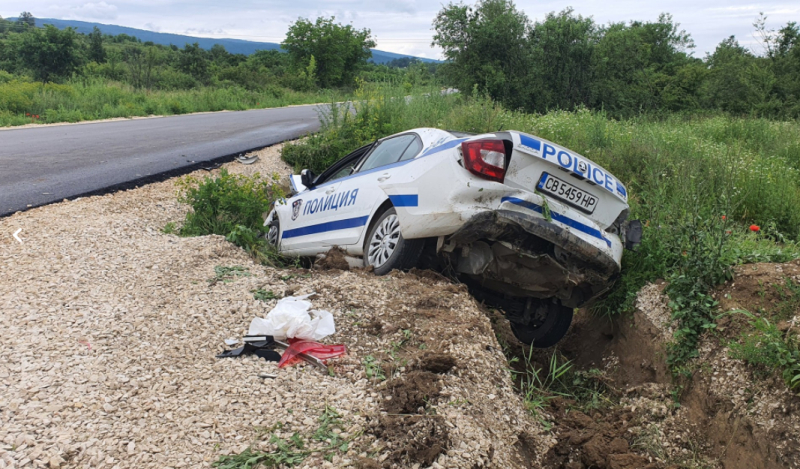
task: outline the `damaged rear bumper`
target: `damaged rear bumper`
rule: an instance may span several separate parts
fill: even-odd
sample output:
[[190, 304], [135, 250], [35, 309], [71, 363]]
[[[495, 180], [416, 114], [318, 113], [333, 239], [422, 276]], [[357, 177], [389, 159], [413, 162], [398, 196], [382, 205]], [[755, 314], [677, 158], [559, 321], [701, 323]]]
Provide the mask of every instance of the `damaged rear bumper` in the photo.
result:
[[608, 252], [584, 240], [568, 230], [537, 216], [533, 216], [517, 211], [500, 209], [478, 213], [448, 238], [444, 250], [449, 252], [457, 271], [474, 279], [483, 287], [498, 293], [516, 297], [550, 298], [555, 297], [566, 307], [582, 307], [608, 290], [619, 273], [620, 265]]

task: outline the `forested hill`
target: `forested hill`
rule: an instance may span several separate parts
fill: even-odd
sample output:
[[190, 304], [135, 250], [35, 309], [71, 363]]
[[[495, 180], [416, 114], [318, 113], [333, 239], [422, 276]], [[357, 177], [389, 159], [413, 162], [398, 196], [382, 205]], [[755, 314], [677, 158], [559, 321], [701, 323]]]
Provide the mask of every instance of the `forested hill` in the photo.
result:
[[[37, 25], [51, 24], [60, 29], [71, 27], [80, 33], [90, 34], [95, 26], [99, 28], [103, 34], [114, 35], [124, 34], [134, 36], [144, 42], [152, 42], [156, 44], [167, 45], [173, 44], [181, 48], [186, 44], [198, 43], [201, 48], [208, 50], [215, 44], [221, 44], [229, 53], [250, 55], [258, 50], [281, 50], [278, 43], [248, 41], [244, 40], [221, 38], [205, 38], [157, 32], [121, 26], [73, 20], [66, 20], [47, 18], [36, 18]], [[388, 63], [392, 60], [411, 56], [373, 49], [371, 61], [378, 64]], [[425, 58], [418, 58], [424, 62], [439, 62], [435, 60]]]

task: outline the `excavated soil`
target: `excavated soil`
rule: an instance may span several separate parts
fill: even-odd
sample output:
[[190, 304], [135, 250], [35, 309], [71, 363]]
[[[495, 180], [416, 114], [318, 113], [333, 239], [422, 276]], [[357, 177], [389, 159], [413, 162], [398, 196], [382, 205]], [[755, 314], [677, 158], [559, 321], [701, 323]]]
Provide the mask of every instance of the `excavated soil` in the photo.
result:
[[[665, 363], [667, 345], [674, 331], [662, 283], [649, 285], [639, 292], [636, 311], [630, 316], [614, 322], [580, 313], [559, 349], [579, 370], [602, 370], [610, 402], [594, 410], [580, 410], [578, 403], [565, 399], [552, 400], [548, 408], [558, 443], [547, 453], [543, 467], [578, 469], [585, 468], [720, 468], [731, 469], [800, 467], [800, 398], [792, 393], [777, 373], [764, 374], [731, 356], [729, 344], [752, 328], [743, 314], [720, 315], [715, 333], [706, 334], [701, 340], [698, 357], [688, 365], [693, 377], [678, 387]], [[800, 283], [800, 260], [787, 264], [756, 264], [737, 267], [734, 281], [723, 286], [714, 294], [721, 302], [721, 311], [745, 309], [786, 325], [783, 329], [792, 334], [800, 309], [793, 312], [781, 306], [787, 297], [784, 285], [788, 278]], [[544, 365], [551, 350], [536, 353], [534, 360]]]
[[337, 247], [331, 249], [318, 260], [314, 264], [315, 269], [322, 270], [349, 270], [350, 266], [345, 256], [345, 252], [341, 249]]
[[[555, 439], [527, 413], [508, 373], [506, 361], [486, 315], [464, 289], [435, 275], [394, 273], [380, 278], [365, 271], [277, 269], [257, 265], [242, 251], [219, 236], [183, 238], [160, 231], [169, 222], [180, 223], [188, 209], [176, 202], [174, 181], [165, 181], [136, 189], [45, 206], [1, 219], [0, 338], [0, 468], [168, 468], [209, 467], [222, 454], [276, 450], [269, 437], [288, 439], [297, 433], [313, 451], [325, 444], [312, 438], [327, 407], [337, 410], [342, 423], [334, 429], [349, 444], [330, 453], [313, 452], [297, 467], [504, 467], [537, 467]], [[348, 355], [330, 361], [332, 375], [305, 364], [283, 369], [254, 356], [220, 359], [214, 356], [229, 347], [223, 340], [243, 337], [253, 316], [264, 316], [278, 300], [255, 300], [253, 290], [271, 291], [277, 298], [314, 292], [313, 307], [332, 311], [338, 331], [324, 342], [346, 344]], [[285, 171], [275, 147], [260, 152], [261, 160], [251, 166], [229, 163], [230, 172]], [[367, 376], [367, 362], [386, 379]], [[238, 267], [221, 277], [219, 267]], [[20, 228], [21, 244], [11, 236]]]

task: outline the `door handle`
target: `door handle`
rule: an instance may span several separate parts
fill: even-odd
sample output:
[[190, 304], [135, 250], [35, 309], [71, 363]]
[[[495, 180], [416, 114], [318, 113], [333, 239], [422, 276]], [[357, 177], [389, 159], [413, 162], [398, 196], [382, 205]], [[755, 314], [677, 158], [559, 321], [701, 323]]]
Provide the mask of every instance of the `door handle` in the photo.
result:
[[325, 192], [327, 194], [333, 194], [331, 193], [335, 192], [336, 188], [334, 187], [332, 187]]
[[378, 182], [383, 182], [391, 177], [390, 174], [386, 173], [385, 174], [378, 178]]

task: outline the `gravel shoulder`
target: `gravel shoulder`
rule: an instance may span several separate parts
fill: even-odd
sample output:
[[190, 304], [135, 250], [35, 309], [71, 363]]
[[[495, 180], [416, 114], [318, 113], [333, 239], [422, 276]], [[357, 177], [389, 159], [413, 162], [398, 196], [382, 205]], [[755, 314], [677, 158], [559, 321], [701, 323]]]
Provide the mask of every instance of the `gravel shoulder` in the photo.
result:
[[[209, 467], [221, 454], [236, 454], [248, 448], [271, 451], [270, 434], [285, 439], [297, 433], [310, 441], [327, 406], [338, 411], [343, 424], [335, 430], [350, 444], [325, 460], [323, 452], [312, 452], [299, 467], [472, 467], [531, 467], [555, 442], [524, 410], [487, 316], [464, 289], [422, 274], [393, 274], [382, 278], [362, 271], [279, 270], [256, 265], [244, 252], [218, 236], [183, 238], [160, 231], [169, 222], [181, 222], [187, 209], [177, 203], [173, 179], [122, 192], [49, 205], [0, 219], [0, 330], [0, 467], [73, 467], [120, 468]], [[332, 361], [333, 376], [306, 365], [283, 369], [254, 357], [216, 360], [226, 338], [243, 336], [252, 317], [265, 315], [277, 300], [255, 301], [252, 289], [272, 290], [277, 296], [317, 292], [313, 306], [333, 312], [338, 332], [325, 342], [346, 344], [350, 354]], [[230, 172], [289, 172], [289, 168], [277, 158], [278, 146], [260, 151], [260, 161], [252, 166], [229, 163]], [[248, 274], [225, 281], [210, 282], [217, 266], [243, 266]], [[382, 368], [387, 380], [368, 379], [363, 362], [369, 357]], [[413, 377], [428, 381], [422, 405], [415, 407]], [[431, 358], [443, 357], [453, 365], [445, 371], [431, 365]], [[261, 373], [275, 373], [276, 379], [259, 379]], [[21, 244], [11, 237], [20, 228]], [[440, 452], [421, 451], [439, 445]]]

